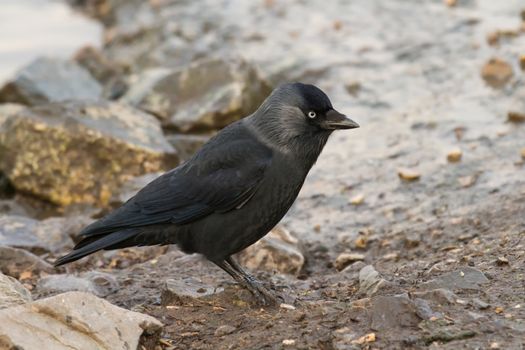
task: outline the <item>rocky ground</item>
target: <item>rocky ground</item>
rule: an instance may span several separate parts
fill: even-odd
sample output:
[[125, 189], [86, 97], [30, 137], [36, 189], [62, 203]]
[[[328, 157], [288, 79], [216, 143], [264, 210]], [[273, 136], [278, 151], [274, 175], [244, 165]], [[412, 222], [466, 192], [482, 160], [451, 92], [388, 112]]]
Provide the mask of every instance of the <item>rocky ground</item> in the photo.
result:
[[[270, 1], [70, 0], [70, 5], [104, 24], [104, 49], [81, 48], [71, 61], [42, 58], [23, 68], [0, 89], [0, 320], [0, 347], [108, 349], [205, 349], [524, 349], [525, 345], [525, 8], [520, 0], [394, 1]], [[361, 129], [334, 135], [311, 173], [297, 201], [280, 228], [240, 255], [239, 259], [281, 297], [282, 305], [262, 309], [247, 292], [237, 287], [225, 273], [197, 256], [186, 256], [173, 247], [152, 247], [100, 253], [57, 270], [50, 264], [74, 244], [80, 228], [124, 201], [159, 173], [185, 160], [217, 129], [252, 111], [277, 83], [294, 80], [315, 83], [327, 92], [335, 106], [361, 124]]]

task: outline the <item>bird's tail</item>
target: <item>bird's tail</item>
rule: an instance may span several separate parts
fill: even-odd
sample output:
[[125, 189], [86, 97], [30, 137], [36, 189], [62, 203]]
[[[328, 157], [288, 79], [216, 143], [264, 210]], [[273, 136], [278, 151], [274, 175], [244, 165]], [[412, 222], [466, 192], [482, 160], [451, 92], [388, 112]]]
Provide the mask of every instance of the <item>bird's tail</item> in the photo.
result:
[[101, 236], [90, 236], [85, 238], [76, 245], [70, 253], [56, 260], [54, 264], [57, 267], [77, 260], [103, 249], [109, 250], [112, 249], [121, 248], [128, 245], [123, 243], [128, 240], [131, 240], [137, 233], [137, 229], [128, 229], [114, 232]]

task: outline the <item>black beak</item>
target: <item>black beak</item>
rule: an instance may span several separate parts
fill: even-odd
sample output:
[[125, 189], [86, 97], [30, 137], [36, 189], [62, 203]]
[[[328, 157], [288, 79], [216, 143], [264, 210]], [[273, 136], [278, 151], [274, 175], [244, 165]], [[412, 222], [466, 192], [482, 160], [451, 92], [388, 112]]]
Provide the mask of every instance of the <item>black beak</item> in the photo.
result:
[[326, 120], [322, 123], [322, 127], [329, 130], [342, 129], [348, 129], [359, 128], [359, 124], [354, 121], [343, 114], [340, 113], [333, 109], [330, 109], [326, 114]]

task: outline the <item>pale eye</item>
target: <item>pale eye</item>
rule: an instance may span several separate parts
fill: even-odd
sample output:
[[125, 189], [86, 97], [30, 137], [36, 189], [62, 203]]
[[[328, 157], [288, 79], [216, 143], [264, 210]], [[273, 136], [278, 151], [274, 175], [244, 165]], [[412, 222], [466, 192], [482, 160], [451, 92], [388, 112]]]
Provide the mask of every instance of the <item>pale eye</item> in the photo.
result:
[[316, 113], [314, 111], [310, 111], [308, 114], [308, 117], [313, 119], [314, 118], [316, 117]]

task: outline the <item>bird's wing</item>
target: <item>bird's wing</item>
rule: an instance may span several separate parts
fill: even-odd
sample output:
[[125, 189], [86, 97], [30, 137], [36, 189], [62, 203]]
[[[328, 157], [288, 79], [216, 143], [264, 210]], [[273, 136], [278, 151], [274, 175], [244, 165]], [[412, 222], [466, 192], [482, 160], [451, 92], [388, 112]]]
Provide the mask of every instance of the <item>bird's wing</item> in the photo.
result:
[[207, 144], [202, 150], [186, 163], [161, 176], [146, 186], [121, 207], [102, 219], [85, 228], [80, 234], [87, 236], [102, 234], [125, 228], [166, 223], [183, 224], [189, 223], [215, 212], [226, 212], [242, 206], [252, 197], [261, 181], [266, 170], [271, 163], [272, 151], [253, 137], [254, 136], [242, 134], [235, 139], [227, 138], [227, 142], [221, 141], [220, 137]]

